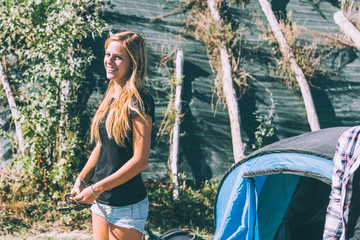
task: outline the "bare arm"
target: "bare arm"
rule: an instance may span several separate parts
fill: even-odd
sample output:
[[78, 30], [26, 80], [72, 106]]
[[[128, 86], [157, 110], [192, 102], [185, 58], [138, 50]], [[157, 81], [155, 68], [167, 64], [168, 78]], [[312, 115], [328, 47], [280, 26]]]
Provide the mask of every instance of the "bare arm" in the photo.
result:
[[78, 176], [78, 177], [71, 192], [73, 194], [80, 194], [85, 187], [84, 181], [85, 183], [89, 182], [92, 176], [97, 162], [99, 157], [101, 147], [101, 143], [97, 143], [96, 147], [95, 147], [90, 156], [86, 164]]
[[[138, 115], [134, 117], [132, 121], [133, 129], [133, 149], [134, 153], [132, 158], [125, 163], [122, 167], [115, 172], [109, 176], [93, 185], [94, 191], [99, 195], [103, 192], [107, 190], [111, 189], [124, 183], [128, 181], [147, 168], [149, 159], [151, 138], [152, 118], [148, 115], [145, 114], [145, 119], [143, 119]], [[83, 203], [92, 203], [96, 198], [92, 191], [90, 187], [88, 187], [78, 196], [74, 199], [80, 201]]]

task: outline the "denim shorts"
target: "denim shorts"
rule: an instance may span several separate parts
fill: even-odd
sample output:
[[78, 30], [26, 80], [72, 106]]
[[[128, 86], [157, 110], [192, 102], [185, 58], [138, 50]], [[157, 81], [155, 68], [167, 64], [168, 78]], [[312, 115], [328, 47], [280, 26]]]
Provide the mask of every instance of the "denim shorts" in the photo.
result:
[[135, 204], [124, 206], [119, 207], [111, 206], [97, 202], [96, 200], [91, 207], [92, 212], [104, 218], [106, 222], [110, 223], [116, 226], [129, 229], [135, 229], [139, 231], [144, 234], [146, 234], [145, 227], [145, 223], [148, 215], [149, 207], [149, 201], [147, 196], [145, 199]]

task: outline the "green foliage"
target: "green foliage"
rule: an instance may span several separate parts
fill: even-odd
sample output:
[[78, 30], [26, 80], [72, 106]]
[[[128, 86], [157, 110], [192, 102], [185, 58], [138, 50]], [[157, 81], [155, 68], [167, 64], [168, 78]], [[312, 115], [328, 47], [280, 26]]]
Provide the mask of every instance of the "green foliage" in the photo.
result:
[[[177, 116], [177, 112], [175, 108], [175, 99], [176, 87], [182, 84], [182, 83], [184, 76], [182, 76], [180, 80], [176, 79], [176, 74], [173, 74], [169, 81], [170, 91], [168, 95], [168, 104], [166, 110], [165, 110], [163, 119], [160, 125], [160, 127], [157, 136], [160, 138], [165, 135], [169, 135], [169, 143], [171, 140], [173, 135], [173, 131], [176, 117]], [[183, 116], [180, 112], [180, 118]]]
[[38, 200], [59, 199], [61, 194], [67, 188], [66, 179], [72, 180], [72, 176], [81, 158], [78, 119], [79, 113], [77, 96], [80, 89], [85, 80], [85, 71], [90, 64], [94, 57], [90, 49], [84, 49], [82, 43], [85, 39], [99, 37], [106, 29], [106, 23], [99, 17], [99, 12], [105, 4], [98, 0], [76, 0], [70, 1], [48, 0], [3, 0], [0, 6], [0, 55], [3, 59], [2, 63], [5, 67], [6, 73], [15, 92], [17, 104], [21, 114], [21, 119], [26, 145], [26, 153], [14, 155], [22, 180], [13, 183], [23, 187], [19, 190], [34, 194]]
[[271, 115], [265, 116], [261, 115], [261, 112], [257, 111], [253, 114], [255, 114], [256, 120], [259, 124], [255, 132], [255, 145], [256, 149], [258, 149], [268, 144], [268, 139], [269, 139], [273, 136], [275, 132], [274, 119], [274, 115], [270, 114]]
[[47, 231], [52, 227], [58, 225], [72, 229], [80, 229], [89, 228], [86, 226], [90, 226], [88, 222], [91, 218], [91, 214], [90, 209], [86, 209], [80, 212], [74, 212], [74, 211], [67, 215], [63, 215], [56, 211], [56, 209], [59, 205], [64, 203], [64, 196], [53, 199], [49, 198], [46, 191], [41, 191], [35, 192], [34, 187], [28, 184], [28, 179], [24, 178], [19, 175], [15, 174], [9, 170], [3, 171], [1, 173], [4, 178], [0, 183], [0, 236], [2, 235], [15, 233], [32, 228], [36, 231]]
[[173, 187], [169, 181], [164, 183], [157, 183], [155, 182], [147, 184], [150, 203], [150, 210], [148, 220], [151, 228], [161, 233], [173, 228], [186, 229], [193, 231], [197, 231], [201, 234], [213, 234], [215, 230], [214, 217], [214, 204], [216, 192], [220, 182], [205, 182], [199, 187], [194, 187], [190, 184], [186, 184], [184, 175], [180, 174], [179, 195], [178, 199], [174, 199], [172, 193]]
[[[197, 234], [205, 239], [212, 239], [215, 230], [214, 219], [214, 204], [216, 192], [220, 182], [205, 182], [196, 187], [191, 183], [186, 183], [184, 174], [180, 174], [179, 199], [173, 199], [172, 194], [172, 186], [169, 180], [165, 182], [156, 182], [156, 181], [145, 183], [148, 192], [150, 203], [150, 207], [148, 220], [152, 231], [157, 234], [162, 234], [168, 230], [173, 228], [186, 229]], [[8, 235], [12, 233], [23, 232], [32, 228], [31, 232], [46, 232], [60, 225], [62, 229], [66, 228], [68, 232], [81, 229], [88, 229], [91, 225], [91, 213], [89, 209], [78, 212], [73, 211], [67, 215], [60, 214], [56, 211], [56, 207], [64, 202], [62, 200], [58, 201], [46, 200], [46, 196], [42, 194], [37, 198], [33, 199], [20, 197], [15, 202], [13, 197], [18, 195], [18, 190], [11, 187], [13, 181], [9, 181], [0, 183], [0, 199], [4, 199], [0, 204], [0, 236]], [[26, 191], [30, 191], [32, 187], [27, 187], [23, 185]]]
[[[160, 60], [157, 69], [159, 74], [166, 79], [168, 79], [163, 86], [156, 86], [159, 88], [165, 88], [165, 90], [168, 94], [167, 95], [168, 102], [166, 108], [163, 112], [163, 119], [161, 123], [157, 132], [157, 137], [159, 142], [164, 136], [169, 137], [168, 143], [172, 138], [173, 130], [177, 113], [175, 107], [175, 99], [176, 87], [183, 83], [184, 75], [179, 79], [176, 78], [176, 71], [175, 73], [176, 65], [176, 57], [179, 50], [180, 50], [181, 38], [166, 38], [161, 45]], [[181, 119], [181, 113], [179, 113]]]

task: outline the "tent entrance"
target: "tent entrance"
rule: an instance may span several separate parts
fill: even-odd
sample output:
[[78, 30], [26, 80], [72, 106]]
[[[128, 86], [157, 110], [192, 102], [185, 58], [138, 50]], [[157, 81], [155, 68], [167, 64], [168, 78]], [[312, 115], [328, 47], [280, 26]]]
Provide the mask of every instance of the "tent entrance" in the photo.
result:
[[258, 200], [258, 209], [257, 213], [258, 217], [257, 227], [257, 231], [255, 239], [284, 240], [322, 239], [323, 228], [325, 221], [326, 209], [328, 202], [328, 198], [330, 191], [330, 185], [313, 178], [288, 174], [277, 174], [268, 176], [260, 192]]
[[[274, 153], [256, 157], [233, 168], [224, 178], [219, 188], [216, 200], [215, 216], [216, 222], [216, 231], [213, 239], [249, 239], [253, 240], [276, 239], [291, 239], [285, 237], [281, 238], [284, 232], [294, 231], [292, 225], [289, 225], [289, 219], [297, 219], [298, 212], [291, 214], [291, 206], [302, 206], [299, 204], [295, 205], [291, 201], [295, 200], [296, 195], [300, 200], [302, 194], [311, 194], [311, 185], [314, 183], [306, 183], [309, 181], [317, 182], [313, 186], [327, 186], [328, 192], [322, 195], [327, 200], [320, 200], [314, 197], [313, 201], [325, 201], [327, 205], [330, 188], [329, 182], [331, 182], [332, 162], [326, 159], [314, 156], [296, 153]], [[291, 230], [277, 230], [282, 226]], [[312, 238], [302, 238], [307, 240]], [[302, 179], [311, 179], [306, 181]]]

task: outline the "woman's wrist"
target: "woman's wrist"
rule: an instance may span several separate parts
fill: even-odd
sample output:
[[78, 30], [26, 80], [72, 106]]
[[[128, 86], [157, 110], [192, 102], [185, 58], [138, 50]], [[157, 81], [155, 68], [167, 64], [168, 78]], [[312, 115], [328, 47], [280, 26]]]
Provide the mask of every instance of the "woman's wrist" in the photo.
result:
[[91, 185], [93, 190], [95, 191], [97, 195], [101, 195], [105, 190], [106, 192], [106, 189], [104, 189], [104, 185], [100, 182], [96, 182], [98, 183], [95, 183]]
[[100, 194], [101, 193], [97, 193], [93, 187], [93, 185], [91, 185], [90, 188], [94, 195], [98, 198]]
[[86, 182], [83, 178], [79, 177], [76, 179], [80, 181], [80, 186], [82, 183], [85, 187], [87, 184]]

